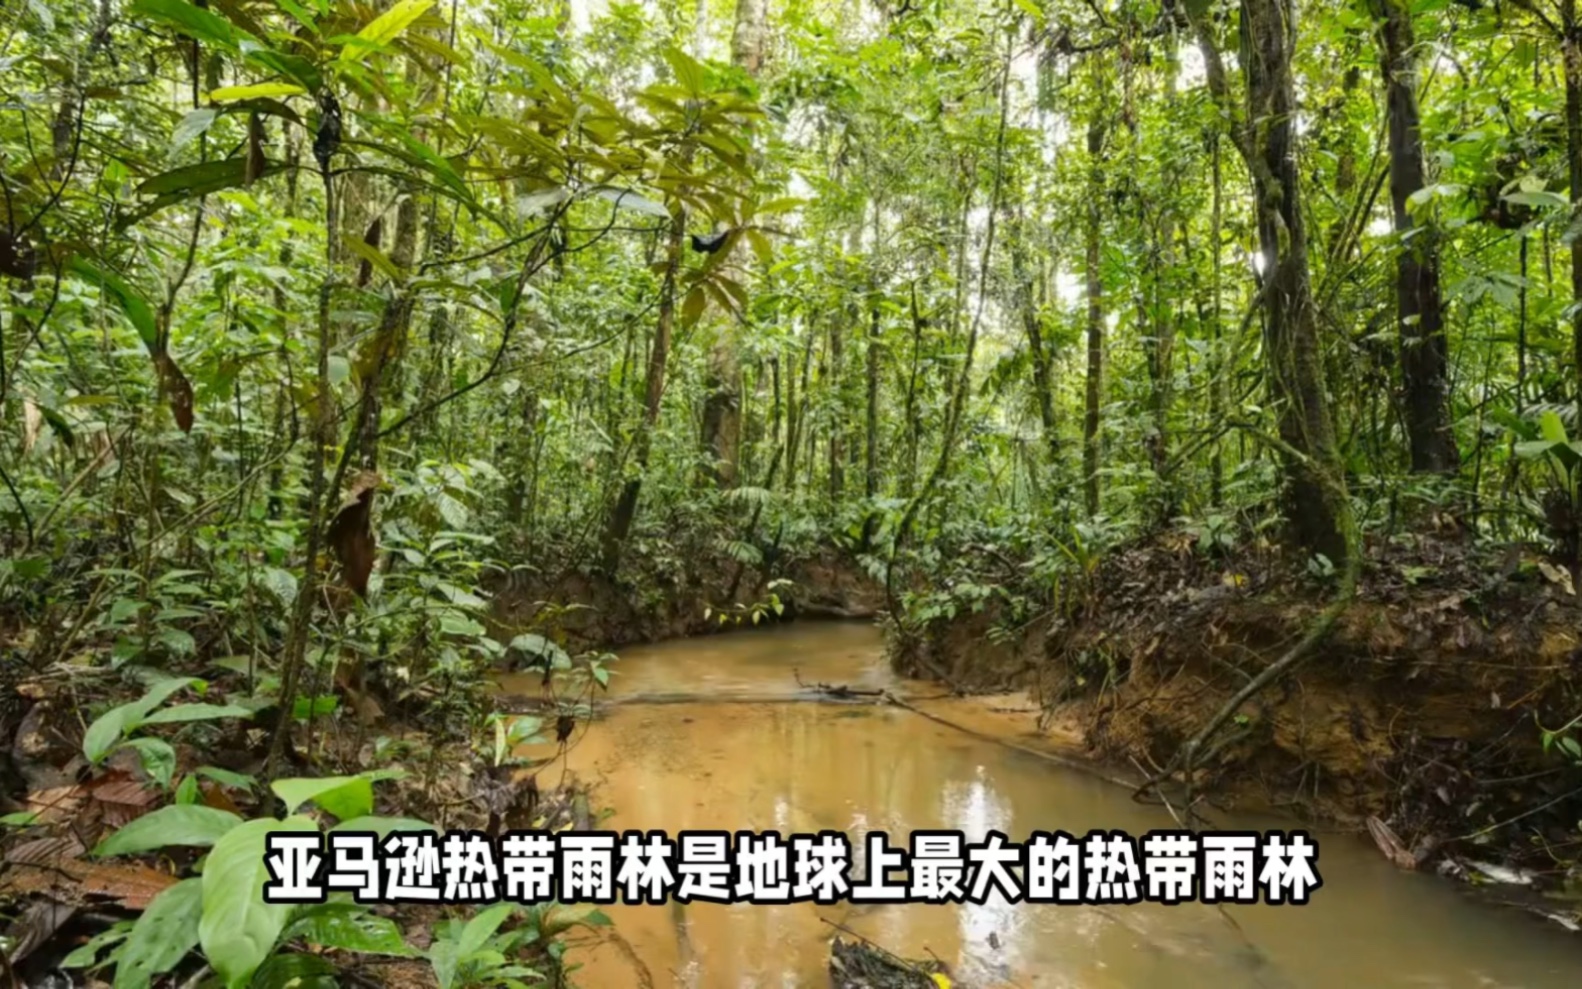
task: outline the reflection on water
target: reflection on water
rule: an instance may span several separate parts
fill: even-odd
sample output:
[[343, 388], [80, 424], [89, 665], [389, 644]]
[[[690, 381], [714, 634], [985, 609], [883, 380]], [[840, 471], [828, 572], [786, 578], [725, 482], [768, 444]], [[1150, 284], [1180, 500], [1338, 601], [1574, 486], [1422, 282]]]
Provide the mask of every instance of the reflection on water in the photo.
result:
[[[1113, 906], [973, 905], [720, 905], [607, 908], [627, 946], [608, 941], [579, 950], [579, 985], [595, 989], [640, 986], [629, 945], [658, 987], [732, 988], [826, 986], [827, 943], [839, 924], [906, 957], [938, 956], [974, 985], [1091, 989], [1115, 987], [1469, 988], [1582, 986], [1582, 942], [1532, 919], [1471, 901], [1440, 880], [1393, 870], [1363, 838], [1327, 835], [1318, 865], [1325, 882], [1306, 907]], [[896, 846], [917, 828], [961, 829], [972, 841], [995, 829], [1018, 841], [1034, 830], [1124, 829], [1135, 834], [1173, 824], [1163, 810], [1134, 803], [1127, 791], [894, 708], [768, 702], [797, 692], [794, 668], [804, 681], [872, 687], [891, 684], [877, 631], [857, 624], [803, 624], [776, 630], [673, 643], [625, 651], [611, 689], [618, 698], [684, 693], [738, 697], [742, 702], [616, 706], [580, 740], [570, 756], [571, 769], [598, 783], [598, 800], [615, 811], [608, 828], [847, 831], [859, 857], [868, 830], [886, 830]], [[1223, 827], [1278, 827], [1270, 821], [1223, 820]], [[504, 689], [526, 693], [536, 689], [531, 676]]]

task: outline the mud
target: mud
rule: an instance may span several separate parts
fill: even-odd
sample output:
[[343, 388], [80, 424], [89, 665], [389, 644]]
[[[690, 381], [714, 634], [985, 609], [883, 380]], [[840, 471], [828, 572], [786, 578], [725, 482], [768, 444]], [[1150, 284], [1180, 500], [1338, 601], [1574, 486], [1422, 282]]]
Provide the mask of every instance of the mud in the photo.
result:
[[[1574, 880], [1563, 861], [1581, 856], [1582, 771], [1553, 746], [1545, 750], [1540, 726], [1560, 727], [1582, 708], [1582, 609], [1566, 575], [1530, 549], [1485, 554], [1460, 541], [1421, 541], [1370, 550], [1359, 595], [1317, 655], [1299, 673], [1248, 701], [1202, 759], [1200, 785], [1220, 807], [1285, 811], [1362, 830], [1370, 816], [1398, 839], [1398, 864], [1425, 868], [1441, 858], [1475, 854], [1526, 865], [1557, 886]], [[1091, 577], [1033, 620], [1010, 628], [995, 607], [932, 627], [894, 651], [903, 669], [941, 667], [959, 689], [1028, 688], [1043, 711], [1042, 722], [1087, 756], [1139, 775], [1155, 774], [1231, 695], [1298, 639], [1326, 602], [1330, 586], [1269, 555], [1208, 558], [1182, 537], [1165, 536], [1111, 555]]]

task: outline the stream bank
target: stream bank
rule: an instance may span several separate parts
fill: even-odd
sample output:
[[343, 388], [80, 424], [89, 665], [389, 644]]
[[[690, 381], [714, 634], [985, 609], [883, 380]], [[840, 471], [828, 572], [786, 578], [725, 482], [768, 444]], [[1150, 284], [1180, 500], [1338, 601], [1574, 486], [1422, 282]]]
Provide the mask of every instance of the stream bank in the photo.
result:
[[503, 642], [526, 630], [548, 635], [572, 653], [707, 635], [742, 627], [797, 619], [874, 618], [883, 604], [883, 592], [844, 551], [825, 545], [777, 555], [750, 563], [734, 558], [716, 547], [699, 545], [670, 557], [634, 557], [616, 578], [584, 566], [542, 571], [517, 570], [496, 580], [492, 587], [494, 632]]
[[[1273, 810], [1369, 833], [1396, 865], [1478, 876], [1478, 862], [1496, 862], [1495, 874], [1567, 895], [1581, 887], [1582, 768], [1566, 734], [1551, 734], [1582, 710], [1582, 611], [1569, 574], [1530, 548], [1483, 551], [1458, 538], [1418, 537], [1369, 548], [1360, 592], [1316, 655], [1295, 674], [1250, 699], [1200, 758], [1197, 785], [1218, 808]], [[893, 649], [901, 670], [938, 671], [965, 692], [1025, 689], [1041, 710], [1038, 733], [1072, 754], [1127, 768], [1138, 777], [1157, 773], [1230, 696], [1297, 641], [1328, 600], [1328, 583], [1267, 551], [1206, 556], [1185, 533], [1167, 533], [1108, 554], [1083, 580], [1067, 583], [1057, 605], [1026, 619], [1011, 616], [1003, 598], [928, 625]]]
[[[898, 676], [877, 630], [863, 622], [797, 622], [770, 629], [623, 649], [606, 707], [573, 736], [564, 762], [571, 777], [593, 784], [595, 808], [610, 808], [603, 830], [776, 830], [782, 835], [833, 829], [850, 836], [861, 876], [865, 835], [883, 830], [895, 842], [920, 829], [954, 829], [975, 842], [994, 829], [1019, 841], [1035, 830], [1120, 829], [1135, 835], [1174, 825], [1164, 808], [1132, 801], [1126, 789], [1029, 755], [1035, 744], [1006, 728], [1033, 725], [1033, 712], [1000, 710], [1003, 699], [947, 697], [937, 684]], [[1322, 888], [1305, 907], [1131, 904], [1106, 906], [1006, 903], [995, 894], [982, 903], [670, 903], [664, 907], [617, 904], [605, 908], [614, 926], [578, 937], [569, 956], [589, 988], [654, 985], [700, 989], [828, 985], [835, 940], [859, 937], [902, 959], [940, 961], [956, 986], [1111, 989], [1164, 985], [1195, 989], [1319, 989], [1348, 984], [1469, 989], [1498, 985], [1544, 988], [1575, 985], [1576, 942], [1557, 927], [1491, 908], [1430, 877], [1397, 871], [1361, 838], [1320, 830]], [[901, 705], [865, 696], [835, 704], [806, 687], [817, 682], [899, 697]], [[1288, 828], [1289, 820], [1235, 811], [1215, 822], [1230, 829]], [[502, 692], [529, 696], [545, 688], [532, 672], [502, 677]]]

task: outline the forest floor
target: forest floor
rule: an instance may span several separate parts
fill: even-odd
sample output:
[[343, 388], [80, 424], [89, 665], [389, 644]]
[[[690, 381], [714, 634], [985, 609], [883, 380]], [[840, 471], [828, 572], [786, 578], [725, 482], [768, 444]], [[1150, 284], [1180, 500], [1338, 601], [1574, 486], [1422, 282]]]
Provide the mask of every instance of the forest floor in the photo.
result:
[[[87, 758], [96, 712], [131, 708], [156, 674], [99, 666], [91, 659], [106, 643], [87, 643], [77, 659], [7, 680], [0, 692], [0, 841], [0, 914], [13, 918], [0, 937], [0, 984], [77, 984], [62, 972], [109, 948], [156, 898], [192, 874], [207, 838], [191, 847], [159, 840], [121, 854], [103, 842], [143, 818], [187, 804], [238, 822], [290, 813], [263, 784], [276, 711], [272, 705], [237, 719], [237, 707], [262, 693], [252, 679], [272, 677], [266, 663], [253, 672], [230, 657], [199, 655], [182, 666], [202, 675], [171, 695], [177, 702], [197, 691], [205, 718], [142, 734], [169, 756], [152, 771], [144, 747], [124, 743], [93, 764]], [[407, 689], [381, 663], [368, 667], [348, 653], [333, 686], [315, 677], [301, 689], [314, 695], [340, 694], [340, 712], [297, 721], [273, 778], [368, 780], [363, 820], [394, 826], [486, 831], [533, 828], [590, 830], [597, 821], [596, 799], [573, 774], [540, 771], [563, 758], [569, 718], [544, 718], [549, 760], [514, 758], [492, 730], [469, 729], [491, 711], [516, 714], [487, 680], [452, 689]], [[782, 559], [774, 570], [700, 552], [668, 563], [634, 556], [621, 582], [573, 569], [502, 581], [495, 588], [495, 634], [505, 643], [521, 632], [545, 633], [573, 654], [799, 617], [872, 617], [881, 599], [878, 590], [833, 550]], [[429, 986], [441, 908], [403, 903], [372, 908], [387, 952], [363, 938], [359, 950], [331, 955], [280, 952], [253, 984], [272, 985], [339, 972], [353, 984]], [[535, 913], [536, 938], [522, 959], [551, 971], [561, 962], [543, 953], [561, 934], [584, 925], [585, 909]], [[209, 970], [200, 957], [183, 948], [167, 959], [175, 985], [197, 984]], [[29, 630], [13, 623], [0, 638], [0, 648], [19, 647]]]
[[[1359, 592], [1317, 654], [1298, 671], [1251, 698], [1197, 761], [1196, 792], [1215, 807], [1275, 811], [1369, 833], [1385, 855], [1405, 869], [1430, 868], [1474, 880], [1510, 880], [1570, 903], [1549, 907], [1573, 915], [1582, 891], [1582, 789], [1573, 741], [1558, 733], [1582, 707], [1582, 609], [1569, 574], [1529, 547], [1483, 551], [1458, 538], [1434, 534], [1369, 546]], [[1012, 730], [1024, 745], [1068, 758], [1087, 759], [1137, 783], [1155, 776], [1228, 698], [1299, 640], [1330, 598], [1330, 582], [1292, 566], [1272, 550], [1206, 557], [1184, 533], [1164, 533], [1109, 554], [1081, 584], [1068, 586], [1063, 605], [1011, 626], [998, 604], [935, 622], [894, 650], [902, 671], [940, 675], [976, 702], [950, 716], [990, 735]]]

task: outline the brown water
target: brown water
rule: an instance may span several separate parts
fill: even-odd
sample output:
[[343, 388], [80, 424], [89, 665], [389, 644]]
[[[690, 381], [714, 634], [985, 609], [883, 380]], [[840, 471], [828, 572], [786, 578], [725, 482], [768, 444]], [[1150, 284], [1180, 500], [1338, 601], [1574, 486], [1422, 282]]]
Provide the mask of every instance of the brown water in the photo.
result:
[[[878, 905], [688, 905], [610, 907], [618, 936], [582, 944], [574, 955], [587, 966], [574, 977], [586, 989], [626, 989], [646, 985], [706, 988], [827, 986], [828, 942], [839, 924], [906, 957], [937, 956], [973, 985], [1091, 989], [1118, 987], [1292, 988], [1582, 987], [1582, 942], [1553, 924], [1471, 899], [1445, 880], [1396, 871], [1364, 838], [1319, 834], [1322, 885], [1307, 906], [1232, 906], [1224, 914], [1210, 906]], [[1133, 802], [1127, 790], [894, 707], [784, 702], [799, 695], [794, 670], [805, 680], [937, 695], [929, 685], [897, 683], [888, 671], [877, 631], [859, 623], [809, 624], [625, 650], [610, 688], [617, 703], [578, 740], [569, 757], [570, 770], [597, 784], [596, 803], [615, 809], [606, 828], [846, 831], [858, 850], [868, 830], [887, 830], [894, 845], [917, 828], [958, 828], [974, 841], [993, 828], [1018, 841], [1034, 830], [1124, 829], [1134, 834], [1173, 825], [1165, 810]], [[1280, 827], [1280, 821], [1220, 817], [1224, 828]], [[528, 676], [504, 689], [531, 694], [536, 680]], [[728, 703], [677, 702], [679, 694], [732, 700]]]

